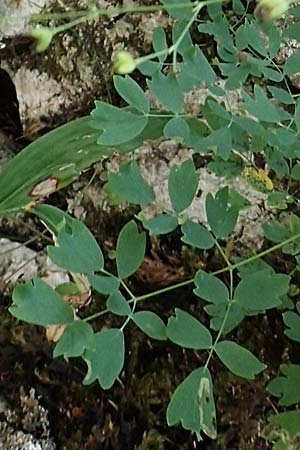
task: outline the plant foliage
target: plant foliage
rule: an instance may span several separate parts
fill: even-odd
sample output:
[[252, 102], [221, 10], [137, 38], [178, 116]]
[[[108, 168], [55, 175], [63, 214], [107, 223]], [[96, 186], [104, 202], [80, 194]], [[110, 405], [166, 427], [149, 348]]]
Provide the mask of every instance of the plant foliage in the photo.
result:
[[[213, 377], [208, 369], [212, 359], [218, 358], [233, 375], [252, 380], [267, 368], [258, 349], [251, 353], [232, 331], [246, 318], [275, 309], [282, 315], [286, 335], [296, 343], [300, 342], [300, 302], [289, 299], [292, 282], [299, 283], [300, 231], [298, 184], [300, 177], [300, 95], [293, 94], [287, 77], [299, 72], [300, 54], [296, 51], [281, 65], [275, 61], [281, 45], [300, 36], [299, 10], [295, 22], [283, 28], [271, 20], [286, 12], [290, 4], [273, 0], [259, 0], [254, 15], [248, 3], [237, 0], [228, 3], [161, 0], [161, 6], [174, 20], [170, 37], [161, 26], [153, 31], [153, 53], [135, 59], [126, 51], [120, 52], [114, 67], [120, 75], [113, 76], [114, 89], [126, 106], [121, 108], [97, 99], [90, 117], [79, 119], [43, 136], [16, 156], [0, 175], [0, 216], [26, 209], [37, 215], [54, 236], [54, 244], [45, 249], [51, 260], [74, 277], [85, 276], [91, 290], [105, 296], [105, 306], [93, 315], [81, 319], [76, 309], [67, 303], [61, 289], [54, 290], [38, 277], [31, 282], [14, 287], [10, 312], [18, 319], [41, 326], [62, 325], [64, 330], [54, 349], [54, 357], [81, 357], [88, 365], [83, 384], [98, 382], [103, 389], [110, 389], [122, 373], [126, 354], [124, 328], [130, 324], [137, 327], [150, 338], [171, 343], [205, 354], [206, 363], [194, 369], [177, 387], [167, 409], [167, 421], [170, 426], [180, 423], [200, 439], [203, 434], [213, 439], [217, 437], [217, 415], [214, 399]], [[36, 205], [53, 192], [69, 183], [94, 162], [117, 151], [126, 156], [118, 170], [107, 174], [106, 193], [114, 204], [125, 202], [137, 205], [156, 204], [155, 187], [148, 184], [134, 153], [146, 140], [172, 139], [206, 158], [207, 170], [222, 178], [224, 184], [215, 192], [207, 194], [204, 205], [207, 223], [189, 217], [189, 209], [198, 193], [200, 176], [192, 157], [170, 167], [167, 186], [170, 204], [151, 218], [140, 213], [125, 224], [119, 233], [113, 255], [115, 268], [109, 271], [100, 246], [85, 224], [52, 206]], [[148, 237], [171, 233], [177, 229], [184, 245], [198, 250], [202, 255], [213, 254], [223, 261], [223, 267], [213, 272], [206, 269], [197, 270], [191, 279], [167, 288], [171, 290], [193, 282], [197, 305], [196, 313], [175, 306], [167, 321], [139, 305], [144, 300], [163, 294], [162, 290], [139, 296], [132, 292], [128, 280], [142, 265], [146, 254]], [[233, 234], [242, 211], [250, 205], [250, 201], [233, 189], [230, 180], [240, 180], [259, 192], [277, 217], [261, 226], [267, 246], [259, 253], [246, 256], [230, 251]], [[295, 409], [271, 417], [263, 436], [273, 442], [276, 450], [299, 448], [299, 411]], [[281, 374], [268, 384], [267, 391], [279, 399], [279, 406], [296, 408], [300, 401], [300, 365], [289, 363], [281, 365]], [[278, 250], [294, 265], [292, 270], [279, 273], [263, 258]], [[185, 95], [197, 88], [206, 88], [206, 96], [195, 113], [186, 112]], [[117, 325], [107, 328], [99, 322], [94, 329], [87, 323], [105, 314], [118, 315]], [[197, 42], [206, 40], [216, 43], [213, 58]], [[136, 68], [154, 101], [129, 73]], [[230, 101], [230, 93], [238, 88], [239, 105]], [[55, 29], [43, 47], [48, 46], [59, 29]], [[278, 213], [286, 213], [284, 224]]]

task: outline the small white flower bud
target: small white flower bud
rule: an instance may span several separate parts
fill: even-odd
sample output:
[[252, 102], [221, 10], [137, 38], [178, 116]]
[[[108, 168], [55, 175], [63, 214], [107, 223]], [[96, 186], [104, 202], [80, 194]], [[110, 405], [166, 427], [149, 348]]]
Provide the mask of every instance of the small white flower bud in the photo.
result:
[[136, 62], [132, 55], [129, 52], [125, 51], [119, 51], [116, 56], [116, 60], [114, 65], [114, 69], [116, 73], [121, 74], [127, 74], [132, 72], [136, 67]]
[[289, 8], [289, 0], [259, 0], [256, 8], [255, 13], [258, 18], [263, 21], [270, 21], [275, 20], [281, 17]]
[[36, 28], [31, 32], [31, 36], [35, 39], [37, 40], [36, 51], [38, 52], [42, 52], [46, 50], [47, 49], [51, 42], [53, 37], [53, 33], [50, 28], [46, 27], [39, 27], [41, 28]]

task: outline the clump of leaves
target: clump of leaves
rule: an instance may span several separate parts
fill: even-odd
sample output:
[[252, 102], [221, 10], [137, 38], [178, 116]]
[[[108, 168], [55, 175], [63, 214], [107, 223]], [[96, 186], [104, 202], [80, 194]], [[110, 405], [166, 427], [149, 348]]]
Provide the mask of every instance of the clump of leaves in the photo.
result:
[[[74, 306], [67, 304], [61, 288], [54, 290], [39, 278], [15, 287], [10, 311], [18, 319], [44, 326], [63, 326], [63, 332], [54, 349], [54, 357], [80, 357], [87, 363], [87, 372], [83, 382], [89, 384], [97, 380], [103, 389], [109, 389], [121, 375], [126, 354], [124, 328], [130, 324], [137, 327], [152, 339], [168, 340], [181, 347], [204, 352], [206, 356], [205, 364], [191, 372], [174, 391], [167, 410], [167, 421], [170, 426], [181, 423], [184, 428], [200, 436], [217, 437], [217, 423], [212, 378], [209, 368], [212, 357], [218, 358], [232, 374], [252, 380], [267, 366], [241, 344], [229, 338], [227, 334], [240, 325], [245, 317], [263, 313], [273, 308], [282, 310], [287, 336], [299, 343], [299, 303], [287, 302], [291, 278], [299, 269], [300, 247], [300, 221], [298, 214], [297, 182], [300, 178], [299, 148], [300, 114], [299, 96], [292, 93], [286, 76], [299, 72], [299, 53], [292, 54], [281, 67], [275, 61], [282, 42], [299, 37], [300, 24], [296, 21], [283, 30], [269, 20], [288, 9], [287, 2], [260, 0], [255, 17], [240, 0], [232, 1], [232, 15], [218, 2], [201, 2], [161, 0], [162, 6], [175, 21], [170, 42], [161, 26], [153, 31], [153, 53], [134, 59], [124, 50], [117, 58], [115, 66], [120, 75], [113, 76], [114, 88], [128, 107], [122, 108], [97, 100], [90, 119], [81, 119], [77, 128], [69, 126], [39, 141], [16, 157], [3, 173], [0, 180], [0, 213], [4, 215], [25, 207], [40, 217], [54, 236], [55, 245], [47, 247], [47, 252], [52, 261], [75, 277], [83, 277], [91, 290], [106, 296], [106, 307], [82, 320]], [[197, 194], [200, 177], [191, 158], [169, 169], [168, 190], [171, 207], [149, 219], [140, 214], [125, 225], [119, 233], [115, 251], [115, 271], [108, 272], [100, 245], [83, 223], [48, 205], [36, 205], [37, 201], [69, 182], [84, 168], [103, 155], [117, 151], [130, 154], [130, 159], [122, 163], [117, 172], [108, 172], [105, 190], [115, 203], [126, 202], [138, 205], [156, 204], [155, 191], [144, 178], [133, 153], [147, 139], [173, 139], [209, 159], [208, 170], [227, 181], [241, 176], [254, 188], [265, 193], [267, 204], [277, 210], [285, 210], [290, 218], [288, 227], [276, 219], [263, 225], [264, 238], [275, 243], [258, 254], [232, 260], [224, 245], [235, 229], [240, 211], [250, 203], [228, 185], [206, 196], [205, 207], [207, 223], [189, 219], [186, 212]], [[129, 289], [127, 279], [139, 269], [145, 256], [147, 235], [154, 236], [171, 232], [178, 228], [181, 232], [183, 243], [204, 252], [215, 251], [224, 260], [224, 267], [213, 273], [199, 269], [191, 279], [138, 297]], [[211, 321], [209, 329], [195, 315], [177, 307], [166, 323], [155, 312], [141, 309], [142, 301], [188, 284], [194, 284], [194, 293]], [[270, 425], [264, 433], [266, 439], [275, 441], [275, 449], [299, 448], [299, 415], [296, 409], [270, 417]], [[282, 375], [271, 381], [267, 388], [269, 394], [280, 397], [279, 405], [288, 407], [299, 403], [299, 366], [295, 364], [281, 365]], [[278, 273], [262, 258], [279, 249], [294, 261], [293, 273]], [[206, 87], [208, 94], [197, 114], [185, 113], [185, 94], [199, 87]], [[212, 61], [193, 40], [190, 29], [199, 20], [199, 36], [209, 36], [216, 42], [216, 53]], [[113, 314], [123, 321], [121, 326], [94, 330], [88, 322], [105, 314]], [[135, 68], [140, 71], [152, 96], [161, 105], [159, 111], [153, 108], [141, 86], [127, 74]], [[237, 107], [228, 100], [230, 91], [240, 89], [240, 103]], [[44, 152], [49, 137], [58, 144], [57, 151]], [[75, 151], [76, 163], [70, 161], [63, 149], [68, 145]], [[32, 167], [29, 178], [22, 169], [25, 165]], [[227, 284], [219, 276], [225, 272], [229, 274]], [[291, 12], [297, 20], [299, 10], [295, 7]], [[259, 81], [251, 88], [251, 77]], [[220, 86], [219, 75], [225, 82]]]

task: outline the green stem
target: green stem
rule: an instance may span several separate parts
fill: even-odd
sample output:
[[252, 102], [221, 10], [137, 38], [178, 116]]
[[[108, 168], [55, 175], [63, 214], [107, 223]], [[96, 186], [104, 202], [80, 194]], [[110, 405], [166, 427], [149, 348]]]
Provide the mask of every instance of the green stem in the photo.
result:
[[205, 368], [207, 368], [215, 350], [215, 348], [223, 333], [229, 314], [230, 310], [233, 300], [233, 291], [234, 293], [233, 284], [233, 266], [230, 262], [225, 253], [220, 245], [216, 239], [215, 243], [227, 265], [227, 267], [229, 271], [230, 277], [230, 281], [229, 298], [228, 303], [223, 320], [220, 327], [219, 331], [213, 344], [209, 352], [209, 353], [205, 366]]
[[[235, 270], [241, 267], [265, 256], [275, 251], [280, 249], [284, 246], [300, 238], [300, 233], [299, 233], [259, 253], [248, 258], [233, 265], [230, 264], [223, 268], [218, 270], [211, 273], [211, 275], [215, 276], [229, 271], [231, 273]], [[128, 301], [128, 303], [137, 303], [148, 299], [174, 290], [194, 283], [194, 276], [193, 278], [152, 292], [150, 293], [135, 297], [135, 298]], [[106, 309], [101, 311], [87, 317], [82, 320], [90, 321], [103, 315], [110, 311]], [[233, 293], [233, 283], [231, 287], [230, 285], [230, 289]], [[229, 277], [232, 278], [231, 283], [233, 279], [232, 275]]]
[[204, 2], [200, 2], [197, 6], [194, 7], [194, 12], [192, 16], [180, 35], [176, 42], [173, 46], [173, 71], [176, 72], [177, 56], [177, 52], [180, 45], [186, 34], [189, 30], [189, 29], [197, 17], [200, 11], [204, 6]]
[[205, 2], [199, 2], [194, 8], [194, 12], [191, 18], [187, 24], [174, 44], [168, 48], [160, 50], [160, 51], [152, 53], [136, 59], [136, 64], [137, 66], [155, 58], [159, 56], [165, 56], [173, 54], [173, 71], [176, 72], [177, 54], [177, 50], [185, 35], [188, 31], [190, 27], [195, 20], [201, 9], [205, 6]]
[[[123, 280], [121, 279], [119, 279], [120, 282], [124, 289], [129, 295], [132, 298], [130, 299], [135, 299], [135, 297], [134, 295]], [[114, 278], [118, 278], [110, 272], [104, 269], [102, 269], [101, 272], [106, 275]]]
[[[168, 9], [169, 10], [182, 10], [190, 8], [192, 5], [186, 2], [185, 3], [167, 6], [161, 5], [128, 7], [120, 7], [98, 8], [93, 9], [93, 13], [99, 16], [106, 16], [110, 17], [123, 14], [142, 13], [148, 13], [157, 12]], [[58, 13], [38, 14], [34, 14], [31, 19], [31, 21], [35, 21], [37, 22], [42, 20], [59, 19], [66, 19], [70, 18], [88, 16], [87, 11], [75, 11], [68, 13]]]
[[232, 299], [229, 299], [228, 305], [222, 322], [221, 326], [214, 342], [209, 352], [209, 354], [207, 360], [205, 364], [205, 368], [207, 368], [215, 350], [215, 348], [222, 335], [223, 331], [227, 321], [232, 303]]
[[171, 5], [145, 5], [130, 7], [118, 7], [98, 8], [94, 8], [91, 10], [86, 10], [61, 13], [47, 13], [49, 14], [38, 13], [31, 16], [31, 21], [36, 22], [59, 19], [78, 18], [89, 17], [92, 13], [96, 17], [101, 16], [105, 16], [110, 17], [123, 14], [142, 13], [148, 13], [164, 11], [175, 11], [189, 9], [192, 7], [197, 8], [201, 3], [204, 6], [209, 2], [210, 4], [215, 3], [221, 3], [223, 0], [211, 0], [209, 1], [205, 1], [195, 2], [192, 6], [192, 4], [187, 2]]
[[74, 27], [91, 19], [93, 19], [97, 17], [98, 15], [94, 12], [79, 18], [75, 20], [62, 25], [54, 28], [53, 31], [53, 36], [61, 32], [65, 31]]

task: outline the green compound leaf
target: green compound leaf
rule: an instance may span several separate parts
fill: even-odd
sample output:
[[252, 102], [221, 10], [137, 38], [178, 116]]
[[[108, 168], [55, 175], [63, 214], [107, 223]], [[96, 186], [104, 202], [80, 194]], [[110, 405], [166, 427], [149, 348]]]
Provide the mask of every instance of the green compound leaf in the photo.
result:
[[202, 271], [198, 271], [195, 277], [196, 290], [194, 288], [194, 293], [202, 299], [212, 303], [204, 307], [204, 310], [212, 317], [210, 323], [212, 329], [216, 330], [220, 330], [226, 313], [227, 315], [227, 319], [222, 334], [226, 334], [236, 327], [243, 319], [245, 315], [241, 307], [238, 303], [231, 303], [229, 313], [227, 313], [229, 298], [229, 293], [227, 288], [223, 282], [214, 276]]
[[116, 291], [111, 293], [106, 303], [107, 309], [111, 312], [117, 315], [123, 316], [127, 316], [131, 314], [131, 309], [128, 303], [125, 298], [120, 291]]
[[300, 165], [298, 161], [293, 167], [291, 171], [291, 177], [294, 181], [295, 180], [299, 181], [300, 179]]
[[289, 231], [288, 230], [283, 224], [276, 220], [273, 220], [269, 222], [262, 225], [262, 229], [265, 237], [271, 241], [278, 243], [283, 241], [287, 239], [291, 236]]
[[51, 205], [45, 204], [38, 204], [30, 211], [37, 215], [50, 232], [56, 236], [61, 229], [63, 224], [66, 223], [67, 228], [71, 229], [72, 225], [72, 221], [74, 220], [71, 216], [60, 209]]
[[81, 292], [78, 286], [75, 282], [66, 282], [57, 286], [55, 289], [56, 292], [63, 297], [66, 296], [71, 296], [75, 295], [76, 296], [81, 294]]
[[127, 75], [124, 77], [116, 75], [113, 78], [115, 88], [121, 97], [131, 106], [137, 110], [143, 113], [149, 113], [150, 109], [149, 102], [143, 90], [131, 77]]
[[118, 278], [111, 276], [105, 276], [90, 274], [88, 274], [88, 280], [91, 285], [93, 289], [102, 294], [108, 295], [112, 293], [113, 292], [118, 290], [120, 285], [120, 281]]
[[82, 356], [85, 350], [91, 346], [93, 338], [93, 330], [91, 326], [86, 322], [82, 320], [75, 320], [75, 321], [67, 325], [63, 333], [55, 347], [53, 354], [54, 358], [61, 356], [68, 357], [77, 357]]
[[163, 27], [159, 26], [159, 27], [154, 28], [152, 37], [153, 47], [154, 51], [158, 53], [165, 50], [165, 54], [158, 55], [158, 58], [160, 62], [164, 62], [167, 56], [168, 52], [168, 48], [165, 30], [164, 29]]
[[140, 311], [132, 314], [132, 319], [137, 326], [148, 336], [154, 339], [163, 340], [167, 340], [166, 326], [160, 317], [154, 313], [150, 311]]
[[[241, 279], [246, 277], [252, 274], [256, 273], [260, 271], [265, 271], [271, 274], [275, 273], [274, 269], [267, 263], [264, 260], [260, 259], [256, 259], [256, 260], [240, 266], [238, 269], [238, 274]], [[246, 260], [246, 257], [234, 257], [234, 263], [237, 264], [241, 262]]]
[[168, 180], [168, 189], [171, 202], [175, 212], [179, 213], [186, 209], [192, 202], [197, 191], [198, 187], [198, 178], [196, 173], [194, 164], [192, 160], [188, 160], [183, 162], [181, 166], [172, 165], [170, 172]]
[[219, 128], [211, 132], [208, 136], [201, 138], [197, 145], [197, 150], [201, 152], [208, 150], [212, 150], [220, 157], [224, 159], [229, 159], [232, 148], [232, 133], [230, 129], [226, 126], [227, 127]]
[[298, 342], [300, 342], [300, 302], [297, 302], [296, 306], [297, 310], [297, 313], [293, 311], [288, 311], [284, 313], [283, 314], [283, 318], [285, 325], [289, 328], [286, 328], [284, 332], [289, 338]]
[[269, 42], [268, 49], [270, 58], [273, 59], [277, 56], [282, 40], [281, 36], [281, 32], [276, 25], [277, 24], [272, 24], [267, 33], [269, 38]]
[[243, 4], [240, 0], [233, 0], [233, 2], [232, 3], [234, 12], [238, 15], [243, 15], [245, 11], [245, 8]]
[[207, 100], [207, 104], [213, 113], [215, 113], [215, 115], [225, 120], [229, 123], [232, 118], [231, 114], [223, 107], [223, 105], [214, 100], [210, 99], [211, 100]]
[[[181, 39], [181, 41], [178, 46], [177, 48], [177, 52], [182, 55], [187, 49], [191, 48], [193, 44], [190, 32], [186, 30], [187, 23], [186, 20], [179, 20], [172, 28], [172, 43], [174, 44], [179, 40], [177, 39]], [[178, 70], [178, 65], [177, 68]], [[177, 77], [177, 72], [176, 75]]]
[[291, 117], [291, 115], [282, 109], [275, 106], [271, 101], [266, 95], [261, 87], [255, 84], [254, 90], [255, 96], [255, 100], [250, 97], [244, 90], [242, 96], [245, 103], [245, 106], [248, 112], [264, 122], [275, 123], [281, 122], [283, 120], [289, 120]]
[[287, 192], [279, 192], [273, 191], [268, 195], [267, 200], [267, 206], [272, 207], [270, 208], [275, 208], [283, 210], [288, 208], [288, 205], [290, 197]]
[[[242, 62], [239, 67], [237, 67], [228, 73], [228, 77], [226, 81], [224, 86], [226, 90], [233, 90], [241, 88], [241, 87], [244, 83], [248, 77], [249, 73], [251, 69], [251, 64], [246, 63]], [[226, 75], [225, 68], [224, 66], [228, 66], [232, 69], [232, 64], [228, 63], [221, 65], [221, 67], [223, 75]]]
[[286, 90], [272, 86], [268, 86], [268, 89], [273, 96], [275, 98], [280, 102], [287, 105], [295, 103], [294, 102], [294, 100], [292, 96]]
[[193, 316], [178, 308], [175, 308], [176, 317], [170, 317], [168, 322], [167, 329], [167, 335], [169, 339], [178, 345], [188, 348], [195, 349], [207, 349], [211, 348], [212, 344], [212, 338], [210, 333], [208, 329], [200, 322]]
[[262, 135], [266, 132], [264, 128], [260, 123], [253, 119], [248, 117], [240, 116], [233, 116], [233, 119], [236, 124], [244, 130], [252, 135]]
[[182, 112], [184, 103], [184, 99], [182, 90], [179, 85], [175, 74], [170, 71], [166, 77], [160, 72], [155, 72], [152, 77], [152, 80], [147, 80], [147, 84], [151, 92], [158, 101], [164, 105], [166, 109], [178, 113]]
[[133, 204], [147, 204], [152, 203], [155, 199], [155, 195], [152, 188], [145, 181], [135, 160], [125, 162], [121, 163], [120, 169], [119, 173], [109, 172], [108, 177], [107, 189], [115, 195], [121, 201], [126, 201]]
[[300, 392], [299, 388], [300, 382], [300, 365], [292, 364], [283, 364], [280, 366], [280, 370], [284, 376], [279, 376], [273, 379], [267, 386], [266, 390], [272, 395], [277, 397], [281, 397], [277, 403], [281, 406], [289, 406], [300, 402]]
[[227, 303], [229, 300], [229, 292], [225, 284], [221, 280], [216, 277], [205, 272], [200, 270], [196, 274], [194, 281], [197, 289], [194, 289], [194, 293], [201, 298], [207, 301], [214, 303], [223, 303], [223, 302]]
[[290, 172], [289, 166], [286, 159], [284, 157], [280, 151], [274, 148], [273, 149], [269, 148], [267, 148], [264, 153], [265, 153], [266, 161], [269, 167], [274, 170], [277, 175], [281, 177], [288, 177]]
[[[173, 17], [176, 19], [183, 19], [188, 18], [192, 15], [193, 11], [193, 6], [190, 0], [184, 0], [186, 1], [178, 0], [161, 0], [161, 3], [165, 5], [166, 6], [166, 10], [169, 16]], [[181, 6], [178, 8], [174, 8], [178, 3]], [[187, 6], [183, 8], [182, 6], [186, 4]], [[171, 8], [167, 8], [167, 6], [171, 6]]]
[[178, 83], [186, 93], [194, 88], [194, 87], [200, 85], [203, 81], [207, 84], [211, 84], [216, 81], [216, 77], [215, 73], [208, 62], [204, 55], [201, 51], [198, 46], [193, 46], [185, 51], [183, 54], [183, 63], [179, 63], [179, 68]]
[[170, 139], [176, 139], [182, 142], [188, 138], [190, 133], [189, 125], [185, 119], [179, 116], [180, 117], [174, 117], [168, 121], [164, 128], [164, 134], [165, 138]]
[[284, 65], [284, 67], [283, 71], [284, 75], [291, 75], [299, 72], [300, 58], [300, 52], [294, 52], [289, 56]]
[[268, 143], [272, 146], [277, 146], [280, 151], [282, 152], [283, 156], [288, 158], [291, 157], [296, 157], [299, 155], [295, 151], [295, 146], [293, 145], [297, 143], [297, 136], [295, 132], [290, 130], [286, 128], [276, 128], [271, 131], [268, 131], [267, 135]]
[[198, 152], [202, 152], [203, 148], [202, 142], [205, 136], [207, 136], [210, 132], [208, 128], [204, 123], [199, 120], [195, 118], [188, 118], [186, 119], [189, 125], [190, 130], [190, 134], [188, 138], [186, 139], [185, 144], [188, 147], [192, 148], [195, 152], [200, 151]]
[[228, 195], [228, 200], [231, 206], [237, 208], [239, 211], [248, 208], [251, 204], [246, 197], [243, 196], [237, 191], [233, 188], [229, 188]]
[[52, 289], [49, 285], [39, 278], [35, 277], [32, 281], [22, 284], [17, 284], [13, 291], [12, 297], [13, 301], [13, 305], [9, 309], [11, 314], [18, 319], [30, 323], [43, 326], [67, 324], [74, 321], [74, 316], [72, 307], [66, 303], [64, 299]]
[[259, 361], [251, 352], [232, 341], [222, 341], [217, 343], [215, 347], [215, 351], [218, 356], [223, 363], [230, 371], [236, 375], [249, 379], [254, 379], [256, 375], [266, 368], [267, 366]]
[[[287, 443], [293, 445], [288, 448], [295, 450], [297, 449], [297, 444], [299, 436], [300, 424], [300, 411], [296, 410], [293, 410], [274, 415], [269, 416], [268, 420], [270, 423], [270, 429], [271, 433], [267, 435], [267, 427], [263, 431], [262, 437], [273, 443], [277, 440], [274, 450], [287, 450]], [[294, 445], [293, 443], [292, 439], [294, 439]], [[280, 427], [278, 431], [278, 426]]]
[[57, 237], [58, 246], [47, 246], [47, 252], [52, 261], [60, 267], [71, 272], [82, 273], [86, 273], [101, 270], [104, 266], [104, 261], [102, 252], [96, 240], [84, 223], [78, 220], [73, 220], [70, 228], [65, 226], [58, 232]]
[[222, 43], [222, 47], [224, 47], [229, 50], [233, 50], [233, 43], [231, 35], [229, 29], [229, 24], [224, 14], [220, 13], [220, 5], [212, 4], [211, 7], [213, 9], [218, 8], [217, 16], [213, 15], [210, 16], [215, 18], [213, 22], [207, 22], [199, 25], [197, 29], [201, 32], [211, 34], [215, 36], [215, 40]]
[[176, 217], [171, 215], [163, 214], [155, 217], [146, 221], [143, 221], [143, 226], [148, 230], [149, 230], [151, 236], [161, 235], [162, 234], [166, 234], [174, 230], [178, 225], [178, 221]]
[[155, 116], [149, 116], [147, 125], [141, 134], [140, 134], [131, 140], [125, 143], [118, 145], [118, 150], [122, 153], [127, 153], [131, 152], [135, 150], [139, 147], [143, 145], [144, 142], [151, 140], [160, 139], [163, 135], [163, 129], [168, 120], [168, 117], [164, 117], [164, 115], [160, 116], [161, 117]]
[[242, 279], [235, 290], [234, 299], [237, 302], [243, 307], [243, 309], [249, 312], [254, 311], [264, 311], [281, 305], [282, 301], [280, 297], [288, 293], [290, 279], [289, 275], [268, 273], [270, 272], [265, 270], [253, 274], [252, 274]]
[[217, 177], [223, 177], [229, 180], [235, 178], [240, 175], [244, 168], [244, 164], [242, 159], [236, 155], [230, 155], [230, 158], [226, 161], [219, 157], [215, 156], [212, 161], [208, 163], [207, 167], [209, 171], [213, 172]]
[[83, 358], [87, 364], [88, 368], [87, 374], [82, 383], [86, 385], [93, 383], [96, 379], [104, 390], [111, 388], [123, 368], [124, 362], [125, 347], [123, 331], [119, 329], [110, 328], [112, 329], [106, 329], [98, 333], [94, 334], [94, 338], [90, 348], [85, 351]]
[[260, 31], [255, 24], [256, 23], [249, 23], [246, 19], [244, 26], [245, 33], [247, 37], [248, 42], [248, 46], [249, 45], [261, 55], [266, 57], [268, 53], [268, 50], [266, 49], [266, 45], [259, 32]]
[[[242, 307], [237, 303], [231, 303], [230, 308], [227, 303], [223, 302], [224, 303], [218, 303], [206, 305], [204, 309], [211, 317], [210, 323], [210, 327], [214, 330], [219, 331], [222, 327], [222, 335], [225, 335], [233, 330], [245, 317], [245, 313]], [[224, 326], [223, 322], [226, 314], [227, 318]], [[229, 313], [227, 311], [229, 307]]]
[[139, 64], [137, 68], [143, 75], [151, 77], [157, 71], [161, 70], [162, 66], [162, 63], [158, 62], [150, 61], [146, 61], [146, 62]]
[[213, 247], [215, 242], [210, 232], [203, 226], [197, 223], [195, 223], [188, 219], [181, 227], [183, 234], [181, 240], [185, 243], [194, 247], [201, 249], [209, 249]]
[[214, 440], [217, 434], [216, 427], [216, 416], [215, 405], [213, 395], [213, 387], [211, 377], [209, 371], [206, 367], [202, 367], [193, 371], [177, 388], [173, 394], [167, 410], [167, 420], [169, 427], [181, 422], [183, 428], [196, 433], [200, 437], [201, 431]]
[[118, 274], [121, 279], [126, 278], [136, 272], [142, 263], [145, 255], [146, 243], [146, 232], [138, 233], [138, 227], [134, 221], [130, 221], [123, 227], [118, 237], [116, 249], [116, 257]]
[[279, 71], [275, 70], [265, 67], [263, 67], [262, 66], [261, 71], [266, 79], [272, 81], [279, 82], [283, 80], [284, 78], [283, 74], [278, 72]]
[[134, 114], [126, 110], [117, 108], [117, 107], [101, 101], [95, 101], [96, 108], [91, 113], [93, 119], [92, 126], [97, 129], [102, 130], [97, 142], [101, 145], [115, 146], [129, 141], [142, 133], [147, 124], [148, 120], [147, 116], [144, 115]]
[[223, 238], [228, 236], [233, 230], [236, 224], [238, 216], [238, 208], [230, 204], [229, 199], [229, 193], [228, 186], [219, 190], [214, 198], [209, 192], [206, 197], [206, 211], [207, 219], [212, 231], [217, 238]]
[[300, 40], [300, 30], [297, 22], [288, 26], [284, 31], [284, 37], [292, 39]]
[[298, 98], [295, 111], [294, 116], [294, 120], [299, 134], [300, 130], [300, 102], [299, 98]]

